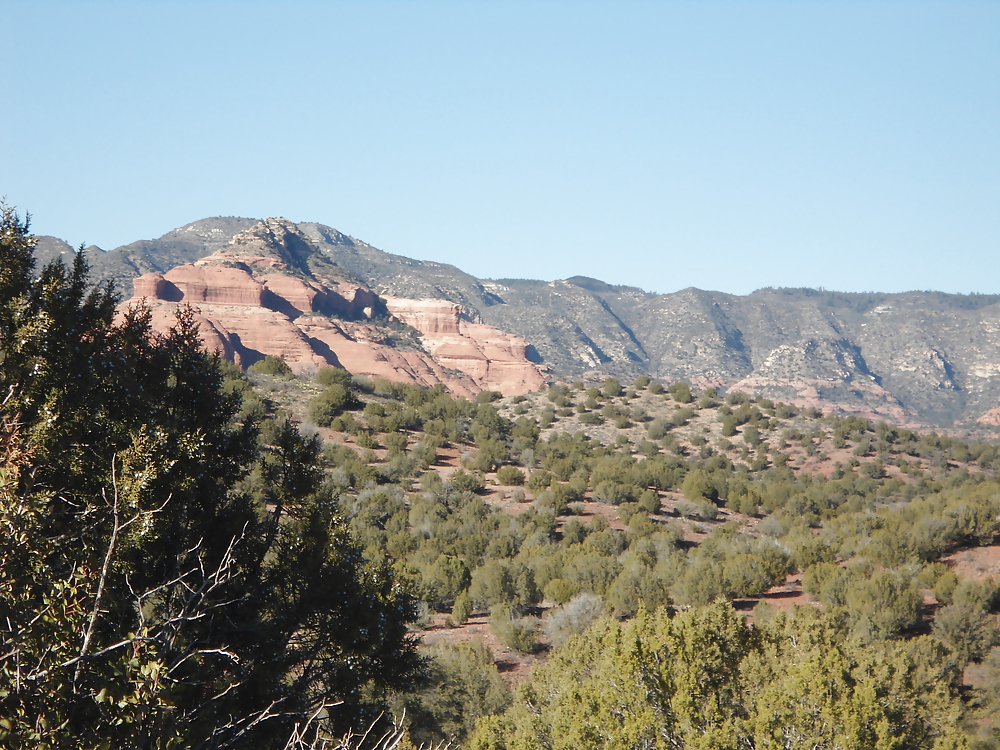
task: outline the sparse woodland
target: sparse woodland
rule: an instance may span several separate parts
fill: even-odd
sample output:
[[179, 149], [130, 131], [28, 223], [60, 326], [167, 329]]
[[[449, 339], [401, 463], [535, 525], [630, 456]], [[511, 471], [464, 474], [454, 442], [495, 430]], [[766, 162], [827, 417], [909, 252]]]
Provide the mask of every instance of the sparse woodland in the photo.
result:
[[[433, 389], [369, 380], [332, 368], [299, 377], [272, 356], [242, 371], [201, 351], [190, 320], [181, 315], [169, 337], [151, 334], [141, 308], [117, 319], [112, 291], [90, 286], [84, 263], [33, 270], [28, 229], [8, 208], [0, 232], [0, 535], [0, 738], [9, 747], [306, 747], [365, 727], [382, 715], [405, 723], [397, 745], [451, 743], [471, 748], [993, 748], [1000, 705], [999, 569], [967, 576], [954, 556], [993, 545], [1000, 527], [1000, 452], [993, 444], [918, 433], [856, 417], [831, 416], [749, 396], [648, 380], [558, 383], [543, 392], [508, 398], [486, 391], [473, 402]], [[511, 680], [499, 670], [494, 644], [535, 665], [527, 679]], [[461, 637], [475, 619], [493, 640]], [[778, 590], [802, 605], [786, 607]]]

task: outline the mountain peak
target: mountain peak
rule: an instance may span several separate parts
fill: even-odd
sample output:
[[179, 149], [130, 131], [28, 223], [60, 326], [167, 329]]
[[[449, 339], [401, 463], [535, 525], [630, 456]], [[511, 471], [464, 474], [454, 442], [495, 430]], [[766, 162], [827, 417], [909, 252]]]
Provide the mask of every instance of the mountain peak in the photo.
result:
[[201, 262], [209, 262], [219, 258], [228, 260], [234, 256], [250, 265], [260, 265], [273, 268], [277, 267], [311, 276], [308, 259], [318, 251], [296, 225], [283, 217], [272, 217], [260, 221], [251, 227], [236, 234], [229, 243], [218, 250], [216, 254], [204, 258]]

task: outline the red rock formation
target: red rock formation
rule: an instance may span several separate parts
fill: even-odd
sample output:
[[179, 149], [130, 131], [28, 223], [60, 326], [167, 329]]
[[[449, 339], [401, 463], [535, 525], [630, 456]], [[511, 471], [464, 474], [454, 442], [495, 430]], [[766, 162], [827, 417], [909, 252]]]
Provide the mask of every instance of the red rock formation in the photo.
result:
[[[267, 354], [280, 355], [296, 373], [328, 365], [342, 366], [353, 373], [428, 386], [443, 382], [453, 394], [471, 397], [485, 388], [513, 395], [538, 389], [546, 382], [541, 370], [526, 357], [527, 342], [493, 327], [463, 321], [458, 306], [443, 300], [389, 300], [391, 314], [421, 332], [426, 351], [396, 349], [378, 328], [366, 321], [385, 306], [373, 291], [336, 277], [309, 278], [302, 259], [304, 240], [282, 220], [270, 220], [237, 236], [229, 246], [194, 263], [176, 267], [165, 274], [147, 274], [136, 279], [133, 303], [144, 298], [151, 309], [154, 327], [160, 331], [171, 327], [178, 304], [192, 304], [206, 346], [245, 367]], [[353, 320], [332, 320], [331, 315]], [[268, 244], [281, 240], [277, 249]]]
[[473, 397], [482, 389], [473, 378], [455, 373], [450, 373], [434, 358], [426, 353], [417, 350], [403, 351], [381, 344], [368, 334], [374, 333], [368, 327], [311, 315], [295, 322], [316, 348], [334, 353], [338, 365], [355, 374], [362, 374], [375, 378], [385, 378], [391, 381], [413, 383], [429, 387], [443, 382], [455, 396]]
[[482, 389], [497, 390], [507, 395], [515, 395], [539, 389], [546, 381], [541, 369], [527, 358], [527, 341], [488, 325], [471, 323], [460, 318], [460, 306], [445, 300], [415, 300], [388, 298], [386, 303], [391, 315], [421, 332], [425, 346], [439, 364], [467, 373]]
[[385, 301], [391, 314], [399, 320], [415, 329], [425, 336], [440, 334], [460, 335], [460, 319], [461, 307], [447, 300], [431, 299], [414, 300], [397, 298], [389, 298]]
[[[139, 277], [135, 282], [135, 297], [147, 296], [151, 299], [166, 299], [170, 301], [183, 301], [194, 304], [203, 302], [212, 304], [262, 306], [264, 286], [253, 278], [246, 270], [222, 265], [186, 264], [170, 270], [162, 278], [157, 274], [149, 274]], [[161, 282], [167, 282], [180, 293], [178, 298], [167, 289], [167, 285]], [[139, 294], [140, 290], [153, 293]]]
[[170, 299], [176, 300], [181, 298], [181, 294], [172, 283], [167, 281], [163, 276], [157, 273], [148, 273], [134, 280], [134, 297], [164, 300]]
[[[207, 348], [245, 367], [268, 354], [280, 355], [296, 373], [335, 363], [316, 353], [305, 336], [287, 316], [260, 306], [238, 305], [200, 304], [193, 306], [203, 342]], [[153, 328], [164, 332], [174, 324], [176, 309], [183, 303], [145, 299], [151, 310]], [[140, 301], [133, 298], [130, 303]]]

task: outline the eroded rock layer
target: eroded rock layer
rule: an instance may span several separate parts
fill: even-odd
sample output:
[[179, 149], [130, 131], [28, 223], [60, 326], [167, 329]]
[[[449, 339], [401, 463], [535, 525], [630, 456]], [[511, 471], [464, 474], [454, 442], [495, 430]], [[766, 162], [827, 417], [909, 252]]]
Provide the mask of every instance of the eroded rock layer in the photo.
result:
[[446, 300], [389, 298], [386, 302], [389, 311], [396, 318], [420, 332], [425, 346], [437, 362], [445, 366], [467, 373], [482, 387], [500, 391], [506, 394], [519, 394], [537, 390], [546, 383], [541, 370], [528, 359], [528, 344], [524, 339], [504, 332], [493, 326], [469, 322], [462, 318], [460, 306]]
[[[152, 271], [135, 279], [132, 304], [144, 301], [151, 309], [153, 326], [164, 331], [173, 324], [178, 305], [192, 305], [206, 346], [245, 367], [269, 354], [281, 356], [297, 374], [329, 365], [342, 367], [355, 374], [429, 386], [442, 382], [452, 393], [470, 397], [487, 388], [513, 395], [535, 390], [546, 382], [541, 369], [527, 358], [527, 342], [493, 327], [462, 321], [459, 307], [446, 301], [393, 299], [392, 307], [317, 252], [293, 224], [282, 219], [269, 219], [236, 235], [231, 242], [210, 255], [161, 273]], [[385, 324], [390, 314], [423, 335], [417, 339], [398, 336]]]

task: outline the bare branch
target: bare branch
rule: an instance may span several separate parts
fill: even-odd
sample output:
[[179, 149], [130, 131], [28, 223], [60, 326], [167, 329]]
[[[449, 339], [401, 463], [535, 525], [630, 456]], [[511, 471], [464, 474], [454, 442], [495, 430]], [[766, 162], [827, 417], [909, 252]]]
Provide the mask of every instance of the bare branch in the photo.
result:
[[[111, 561], [116, 548], [118, 535], [121, 530], [119, 515], [119, 496], [117, 478], [116, 456], [113, 456], [111, 461], [113, 494], [113, 527], [111, 537], [108, 543], [106, 552], [102, 567], [94, 604], [77, 663], [73, 678], [74, 688], [79, 679], [82, 667], [83, 660], [89, 648], [99, 614]], [[106, 496], [102, 488], [102, 495]]]

